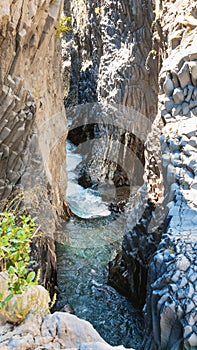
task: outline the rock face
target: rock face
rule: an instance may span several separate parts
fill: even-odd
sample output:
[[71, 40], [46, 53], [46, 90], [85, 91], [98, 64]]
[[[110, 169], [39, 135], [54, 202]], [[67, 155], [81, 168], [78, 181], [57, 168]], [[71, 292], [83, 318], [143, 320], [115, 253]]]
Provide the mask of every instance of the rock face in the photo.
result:
[[[145, 314], [148, 327], [143, 349], [197, 349], [197, 332], [196, 328], [197, 320], [196, 312], [197, 304], [196, 300], [197, 282], [197, 263], [196, 259], [197, 243], [197, 210], [195, 189], [196, 177], [196, 143], [197, 139], [196, 128], [197, 122], [196, 97], [196, 90], [197, 86], [195, 69], [197, 62], [197, 43], [196, 36], [197, 32], [196, 23], [196, 11], [189, 1], [183, 5], [176, 7], [176, 19], [174, 12], [175, 4], [163, 1], [163, 10], [170, 14], [165, 20], [162, 15], [161, 27], [165, 35], [170, 22], [174, 23], [172, 34], [168, 39], [169, 56], [164, 60], [160, 75], [159, 113], [156, 121], [157, 127], [161, 130], [160, 141], [164, 194], [164, 205], [167, 209], [167, 220], [168, 224], [164, 232], [156, 253], [151, 261], [148, 279], [148, 289]], [[179, 41], [176, 46], [172, 35], [179, 30]], [[164, 126], [160, 127], [162, 118]], [[185, 13], [191, 13], [188, 18]]]
[[[65, 46], [65, 51], [70, 52], [70, 68], [70, 89], [65, 104], [68, 109], [79, 104], [85, 104], [85, 108], [81, 109], [81, 114], [73, 108], [71, 115], [76, 115], [84, 129], [93, 120], [102, 123], [111, 124], [106, 145], [99, 155], [98, 149], [90, 158], [97, 160], [93, 165], [98, 167], [97, 174], [101, 174], [116, 184], [127, 185], [132, 176], [124, 176], [129, 171], [127, 166], [125, 167], [124, 160], [131, 157], [129, 147], [142, 161], [144, 139], [137, 135], [136, 139], [133, 139], [133, 127], [126, 122], [132, 122], [134, 113], [139, 113], [147, 119], [147, 124], [154, 119], [157, 109], [157, 60], [149, 59], [149, 69], [146, 68], [146, 60], [152, 48], [151, 31], [153, 16], [151, 1], [112, 1], [100, 0], [95, 3], [80, 1], [70, 1], [65, 2], [65, 14], [71, 13], [73, 18], [73, 35], [68, 34]], [[107, 161], [103, 158], [108, 152]], [[69, 69], [67, 63], [66, 70], [66, 75]], [[76, 128], [75, 121], [72, 129]], [[74, 136], [69, 134], [72, 141]], [[112, 148], [113, 152], [109, 153]]]
[[[65, 195], [66, 187], [65, 162], [65, 141], [67, 130], [64, 108], [62, 101], [61, 66], [61, 49], [59, 40], [55, 39], [55, 35], [63, 5], [63, 0], [49, 1], [30, 1], [26, 0], [12, 1], [2, 0], [0, 6], [0, 130], [0, 198], [7, 198], [16, 187], [23, 188], [25, 205], [32, 215], [36, 214], [41, 225], [41, 229], [46, 235], [37, 245], [37, 255], [40, 259], [42, 281], [46, 282], [53, 278], [52, 275], [55, 270], [55, 256], [49, 252], [54, 251], [53, 237], [56, 215], [64, 215], [66, 207]], [[49, 270], [52, 265], [52, 274]]]
[[66, 349], [75, 350], [79, 349], [84, 350], [121, 350], [126, 349], [122, 346], [112, 347], [105, 342], [94, 329], [90, 323], [84, 320], [81, 320], [75, 316], [67, 313], [56, 312], [52, 315], [48, 315], [43, 319], [30, 314], [22, 324], [14, 328], [8, 323], [1, 327], [0, 328], [0, 350], [24, 350], [33, 349], [37, 350], [46, 349], [51, 350]]
[[[145, 313], [146, 332], [142, 349], [148, 350], [197, 349], [197, 332], [196, 328], [197, 320], [196, 312], [197, 270], [196, 258], [197, 244], [197, 225], [196, 184], [196, 143], [197, 139], [196, 128], [197, 124], [196, 101], [196, 92], [197, 84], [196, 80], [197, 48], [196, 36], [197, 32], [196, 23], [197, 14], [193, 3], [189, 1], [184, 2], [162, 1], [156, 11], [156, 17], [154, 25], [155, 32], [153, 37], [159, 42], [159, 49], [158, 53], [163, 59], [159, 80], [160, 90], [159, 99], [159, 110], [146, 144], [146, 157], [145, 172], [146, 188], [148, 193], [149, 203], [140, 202], [145, 212], [134, 227], [130, 225], [133, 213], [128, 221], [127, 234], [125, 235], [122, 248], [122, 255], [119, 259], [119, 274], [125, 277], [125, 285], [129, 288], [131, 297], [135, 294], [135, 289], [140, 294], [144, 287], [144, 268], [148, 273]], [[155, 208], [151, 214], [151, 206]], [[152, 216], [146, 215], [147, 211]], [[145, 298], [145, 293], [141, 296]]]

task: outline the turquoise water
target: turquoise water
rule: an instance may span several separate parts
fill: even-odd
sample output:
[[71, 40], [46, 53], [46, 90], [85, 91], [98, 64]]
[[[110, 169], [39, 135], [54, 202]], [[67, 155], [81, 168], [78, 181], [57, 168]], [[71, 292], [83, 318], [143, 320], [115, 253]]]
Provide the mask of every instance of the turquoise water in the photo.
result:
[[56, 237], [58, 237], [56, 245], [58, 272], [58, 282], [59, 294], [56, 308], [60, 309], [67, 304], [71, 307], [76, 315], [91, 322], [96, 329], [105, 340], [112, 345], [118, 345], [122, 344], [126, 347], [138, 348], [142, 338], [143, 321], [141, 313], [135, 309], [127, 299], [111, 287], [107, 285], [107, 270], [108, 262], [114, 258], [117, 252], [121, 249], [121, 245], [126, 221], [126, 217], [124, 213], [118, 214], [111, 213], [108, 207], [106, 190], [104, 196], [95, 191], [85, 190], [77, 184], [77, 179], [76, 168], [81, 160], [81, 156], [75, 153], [75, 148], [70, 143], [67, 148], [68, 186], [68, 195], [70, 203], [76, 214], [82, 217], [73, 217], [58, 230]]
[[107, 263], [113, 258], [120, 247], [123, 231], [123, 220], [117, 219], [110, 222], [110, 218], [106, 219], [97, 219], [85, 221], [75, 218], [65, 225], [63, 229], [62, 240], [64, 244], [57, 243], [56, 247], [57, 251], [59, 297], [56, 307], [60, 308], [67, 304], [71, 306], [77, 316], [90, 321], [103, 338], [112, 345], [118, 345], [122, 344], [126, 347], [132, 347], [137, 348], [141, 341], [143, 323], [141, 315], [124, 296], [122, 296], [111, 287], [107, 285]]

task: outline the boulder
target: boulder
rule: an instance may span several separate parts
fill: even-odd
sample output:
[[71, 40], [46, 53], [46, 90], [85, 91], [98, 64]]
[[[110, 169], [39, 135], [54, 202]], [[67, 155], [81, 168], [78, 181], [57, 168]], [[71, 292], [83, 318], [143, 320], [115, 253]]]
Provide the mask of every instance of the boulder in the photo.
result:
[[[14, 295], [12, 299], [0, 310], [0, 324], [4, 324], [8, 322], [16, 324], [22, 322], [25, 318], [30, 312], [36, 314], [38, 314], [42, 316], [46, 315], [49, 311], [49, 304], [50, 298], [48, 293], [46, 289], [39, 285], [30, 285], [22, 294], [18, 294]], [[3, 300], [12, 293], [8, 289], [8, 281], [9, 275], [5, 272], [0, 272], [0, 292], [3, 296]]]

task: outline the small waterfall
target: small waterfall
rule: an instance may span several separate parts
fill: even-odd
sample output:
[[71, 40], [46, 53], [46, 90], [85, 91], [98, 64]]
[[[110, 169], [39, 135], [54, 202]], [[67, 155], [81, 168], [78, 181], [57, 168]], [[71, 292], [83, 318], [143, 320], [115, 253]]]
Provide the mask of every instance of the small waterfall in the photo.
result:
[[109, 216], [111, 213], [106, 203], [104, 203], [98, 191], [91, 189], [85, 189], [77, 183], [77, 177], [76, 168], [78, 164], [82, 161], [82, 157], [78, 154], [74, 152], [76, 147], [69, 141], [67, 141], [67, 163], [68, 179], [67, 200], [72, 211], [76, 215], [81, 218], [86, 219]]

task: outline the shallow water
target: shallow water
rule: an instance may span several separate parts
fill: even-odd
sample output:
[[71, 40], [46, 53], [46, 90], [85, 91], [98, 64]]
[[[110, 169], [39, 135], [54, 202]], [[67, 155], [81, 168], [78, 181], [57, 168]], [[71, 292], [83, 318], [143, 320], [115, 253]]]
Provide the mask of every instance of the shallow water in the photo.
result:
[[[96, 329], [105, 340], [113, 345], [118, 345], [122, 344], [126, 347], [132, 347], [137, 348], [141, 342], [143, 325], [141, 313], [134, 308], [130, 302], [111, 287], [107, 285], [107, 266], [109, 261], [114, 257], [121, 246], [126, 220], [124, 213], [120, 214], [110, 214], [107, 203], [103, 201], [103, 197], [97, 192], [92, 192], [85, 204], [84, 195], [87, 199], [87, 194], [76, 182], [76, 175], [75, 170], [81, 159], [79, 155], [73, 153], [74, 149], [71, 144], [69, 147], [68, 158], [69, 180], [68, 193], [71, 201], [73, 197], [76, 204], [76, 212], [83, 217], [88, 213], [97, 218], [82, 219], [75, 217], [70, 219], [70, 221], [64, 224], [58, 232], [58, 243], [56, 243], [56, 248], [58, 268], [58, 279], [59, 295], [56, 307], [58, 310], [68, 303], [76, 315], [91, 322]], [[108, 196], [105, 190], [105, 201]]]

